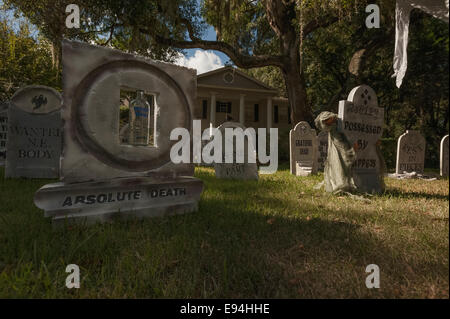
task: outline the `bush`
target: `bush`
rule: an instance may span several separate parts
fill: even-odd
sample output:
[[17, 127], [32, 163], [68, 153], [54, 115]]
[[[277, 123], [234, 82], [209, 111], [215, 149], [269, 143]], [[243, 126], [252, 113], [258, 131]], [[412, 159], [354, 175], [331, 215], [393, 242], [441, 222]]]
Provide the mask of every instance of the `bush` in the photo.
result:
[[388, 169], [395, 169], [396, 163], [396, 157], [397, 139], [393, 138], [382, 138], [381, 141], [381, 146], [380, 148], [384, 158], [387, 168]]

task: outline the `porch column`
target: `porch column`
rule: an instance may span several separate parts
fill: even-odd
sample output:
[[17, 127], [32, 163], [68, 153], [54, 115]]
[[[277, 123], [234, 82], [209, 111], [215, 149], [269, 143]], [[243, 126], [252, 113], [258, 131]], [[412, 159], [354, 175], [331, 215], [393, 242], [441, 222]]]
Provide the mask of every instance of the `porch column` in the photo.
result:
[[244, 125], [245, 123], [245, 94], [240, 94], [240, 103], [239, 116], [239, 120], [240, 124]]
[[210, 135], [212, 135], [212, 130], [216, 125], [216, 94], [215, 92], [211, 92], [210, 107]]
[[267, 127], [268, 129], [271, 128], [272, 124], [272, 97], [268, 97], [267, 100]]

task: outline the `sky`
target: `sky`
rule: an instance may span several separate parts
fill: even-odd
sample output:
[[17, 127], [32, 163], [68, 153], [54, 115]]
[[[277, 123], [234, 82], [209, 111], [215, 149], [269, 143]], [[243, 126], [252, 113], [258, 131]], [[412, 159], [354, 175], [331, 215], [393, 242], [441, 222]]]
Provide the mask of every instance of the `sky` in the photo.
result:
[[[184, 66], [191, 68], [197, 69], [197, 73], [199, 74], [214, 70], [224, 66], [229, 60], [231, 62], [228, 56], [218, 51], [197, 49], [190, 49], [186, 51], [186, 55], [180, 57], [175, 63], [176, 64]], [[211, 25], [206, 31], [203, 39], [212, 41], [216, 40], [216, 35], [213, 27]]]

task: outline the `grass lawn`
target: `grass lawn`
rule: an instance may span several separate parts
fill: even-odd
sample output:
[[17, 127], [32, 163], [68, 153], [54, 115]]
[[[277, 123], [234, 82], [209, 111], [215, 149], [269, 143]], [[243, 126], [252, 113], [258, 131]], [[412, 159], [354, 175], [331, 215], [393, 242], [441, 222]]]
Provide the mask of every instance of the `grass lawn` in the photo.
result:
[[[54, 231], [50, 222], [33, 203], [34, 191], [50, 181], [17, 179], [5, 181], [0, 167], [0, 298], [84, 298], [89, 297], [142, 298], [449, 298], [449, 179], [435, 181], [386, 179], [387, 193], [372, 198], [370, 203], [346, 197], [335, 197], [313, 188], [321, 179], [322, 175], [304, 178], [291, 176], [286, 168], [273, 175], [263, 175], [259, 181], [240, 182], [216, 179], [211, 168], [196, 168], [196, 176], [204, 181], [205, 187], [198, 212], [177, 216], [122, 222], [86, 227], [80, 226]], [[79, 265], [81, 272], [81, 289], [66, 289], [66, 266], [73, 263]], [[367, 289], [365, 267], [376, 263], [380, 269], [380, 289]]]

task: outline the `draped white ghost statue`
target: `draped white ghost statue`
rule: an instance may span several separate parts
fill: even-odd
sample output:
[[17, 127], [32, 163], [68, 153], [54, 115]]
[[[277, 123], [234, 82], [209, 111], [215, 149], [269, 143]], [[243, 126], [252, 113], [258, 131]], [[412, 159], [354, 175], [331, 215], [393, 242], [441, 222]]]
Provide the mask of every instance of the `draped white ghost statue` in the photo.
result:
[[394, 65], [393, 63], [394, 72], [393, 77], [396, 77], [396, 83], [397, 87], [400, 87], [407, 70], [407, 51], [409, 27], [410, 13], [412, 9], [416, 8], [420, 9], [437, 18], [449, 23], [449, 0], [397, 0], [396, 5], [396, 37], [395, 42]]

